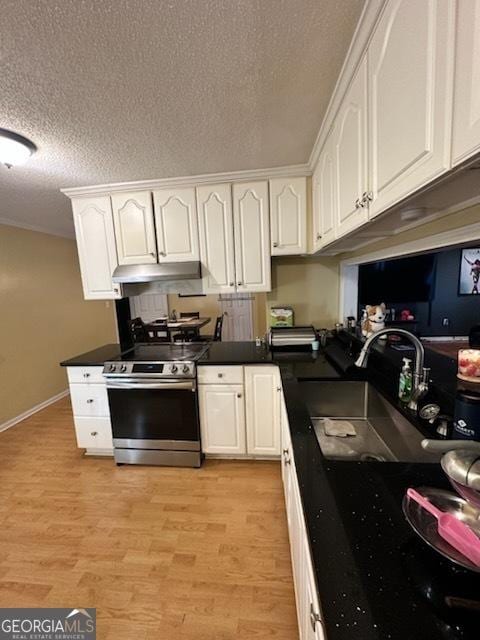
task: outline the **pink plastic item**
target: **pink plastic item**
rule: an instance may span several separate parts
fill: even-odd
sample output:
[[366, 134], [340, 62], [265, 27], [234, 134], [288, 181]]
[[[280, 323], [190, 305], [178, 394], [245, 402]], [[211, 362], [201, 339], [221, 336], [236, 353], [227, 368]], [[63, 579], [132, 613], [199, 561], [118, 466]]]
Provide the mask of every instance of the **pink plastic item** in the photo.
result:
[[415, 490], [411, 487], [407, 491], [408, 497], [414, 500], [438, 520], [438, 532], [440, 536], [472, 562], [476, 565], [480, 567], [480, 539], [472, 530], [469, 526], [462, 522], [452, 515], [442, 511], [435, 506], [427, 499]]

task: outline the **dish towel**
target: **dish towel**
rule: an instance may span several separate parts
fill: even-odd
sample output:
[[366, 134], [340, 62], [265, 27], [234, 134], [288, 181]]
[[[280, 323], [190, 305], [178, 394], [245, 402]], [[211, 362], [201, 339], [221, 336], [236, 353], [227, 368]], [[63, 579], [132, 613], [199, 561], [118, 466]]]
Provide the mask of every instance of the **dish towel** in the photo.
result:
[[356, 430], [353, 424], [346, 420], [340, 420], [336, 419], [324, 418], [324, 424], [325, 434], [329, 436], [343, 437], [352, 436], [356, 436]]

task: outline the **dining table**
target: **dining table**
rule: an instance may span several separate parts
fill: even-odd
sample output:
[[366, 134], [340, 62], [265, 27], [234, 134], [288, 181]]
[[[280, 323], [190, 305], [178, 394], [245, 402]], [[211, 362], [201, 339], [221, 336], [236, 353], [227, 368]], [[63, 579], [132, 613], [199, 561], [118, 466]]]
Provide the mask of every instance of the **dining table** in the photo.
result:
[[174, 320], [169, 318], [161, 318], [145, 324], [145, 330], [148, 332], [157, 332], [162, 330], [162, 328], [166, 328], [169, 332], [173, 332], [175, 330], [180, 333], [188, 334], [189, 333], [198, 332], [211, 321], [211, 317], [195, 317], [193, 318], [178, 318]]

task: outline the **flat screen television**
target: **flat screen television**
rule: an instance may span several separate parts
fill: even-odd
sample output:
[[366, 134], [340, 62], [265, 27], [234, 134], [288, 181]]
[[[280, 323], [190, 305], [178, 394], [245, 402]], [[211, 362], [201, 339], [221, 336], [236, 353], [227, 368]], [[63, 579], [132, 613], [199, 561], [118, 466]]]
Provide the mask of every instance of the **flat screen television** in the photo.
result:
[[359, 266], [359, 301], [360, 305], [371, 304], [377, 304], [381, 302], [390, 303], [426, 302], [432, 299], [434, 286], [436, 254], [426, 254], [406, 258], [383, 261]]

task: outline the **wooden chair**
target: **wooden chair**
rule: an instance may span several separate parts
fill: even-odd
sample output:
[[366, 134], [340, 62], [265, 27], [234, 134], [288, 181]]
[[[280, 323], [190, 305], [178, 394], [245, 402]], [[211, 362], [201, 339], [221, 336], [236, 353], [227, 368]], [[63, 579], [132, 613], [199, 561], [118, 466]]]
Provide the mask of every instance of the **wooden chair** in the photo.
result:
[[[174, 335], [174, 341], [179, 340], [188, 342], [193, 341], [197, 341], [199, 338], [199, 330], [195, 328], [196, 329], [187, 329], [186, 331], [182, 331]], [[179, 317], [182, 318], [199, 318], [201, 313], [197, 312], [180, 312]]]
[[223, 313], [222, 315], [217, 317], [216, 320], [214, 332], [213, 337], [213, 341], [220, 341], [222, 340], [223, 318], [224, 318]]
[[196, 341], [206, 342], [221, 341], [222, 339], [223, 315], [216, 317], [214, 333], [213, 335], [199, 335]]
[[146, 330], [143, 320], [139, 317], [131, 320], [130, 323], [130, 331], [134, 342], [149, 342], [149, 337], [148, 333]]
[[146, 329], [148, 334], [149, 341], [158, 343], [163, 342], [171, 342], [171, 332], [168, 326], [166, 321], [159, 322], [157, 320], [154, 327], [151, 323]]

